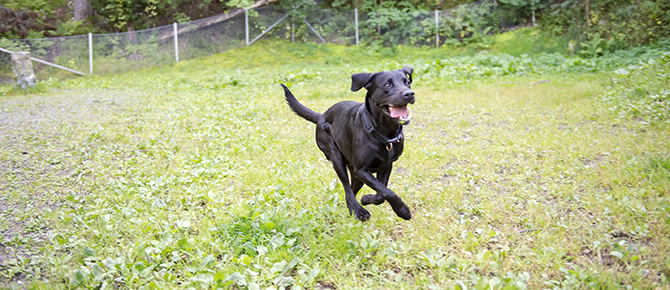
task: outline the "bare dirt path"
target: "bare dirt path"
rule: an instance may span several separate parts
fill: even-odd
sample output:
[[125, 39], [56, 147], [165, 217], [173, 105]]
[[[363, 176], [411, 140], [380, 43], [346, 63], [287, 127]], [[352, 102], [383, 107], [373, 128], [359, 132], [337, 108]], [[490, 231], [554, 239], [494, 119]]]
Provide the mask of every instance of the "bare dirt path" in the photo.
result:
[[[45, 215], [53, 213], [55, 208], [62, 206], [65, 197], [74, 193], [83, 194], [85, 190], [77, 177], [80, 160], [76, 140], [72, 140], [70, 132], [78, 130], [82, 122], [94, 122], [111, 111], [120, 109], [123, 98], [110, 93], [106, 95], [66, 91], [56, 94], [50, 93], [48, 97], [41, 95], [7, 96], [0, 97], [0, 236], [0, 269], [11, 271], [13, 265], [25, 262], [27, 258], [37, 254], [39, 246], [48, 238], [49, 224], [45, 222]], [[0, 279], [0, 286], [9, 282], [5, 280], [4, 274]], [[21, 277], [14, 276], [12, 282], [21, 283]]]

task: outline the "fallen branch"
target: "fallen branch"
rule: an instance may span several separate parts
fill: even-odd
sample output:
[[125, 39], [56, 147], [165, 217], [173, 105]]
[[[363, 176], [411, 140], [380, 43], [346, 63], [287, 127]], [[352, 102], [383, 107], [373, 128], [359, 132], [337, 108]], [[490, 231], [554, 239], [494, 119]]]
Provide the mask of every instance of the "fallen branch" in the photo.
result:
[[[238, 9], [227, 14], [223, 14], [215, 16], [201, 20], [198, 24], [191, 24], [185, 27], [178, 29], [177, 34], [183, 33], [203, 27], [225, 21], [243, 13], [244, 13], [245, 9], [254, 9], [275, 2], [279, 0], [257, 0], [254, 4], [247, 8], [243, 9]], [[163, 40], [168, 39], [173, 37], [174, 33], [173, 31], [170, 31], [157, 37], [158, 40]]]

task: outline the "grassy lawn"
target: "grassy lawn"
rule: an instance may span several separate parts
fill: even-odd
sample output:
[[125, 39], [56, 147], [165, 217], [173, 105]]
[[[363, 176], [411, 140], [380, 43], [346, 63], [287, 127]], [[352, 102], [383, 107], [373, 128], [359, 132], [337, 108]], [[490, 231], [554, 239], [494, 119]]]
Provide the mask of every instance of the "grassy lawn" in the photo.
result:
[[[670, 288], [670, 86], [667, 79], [670, 55], [657, 52], [621, 54], [616, 57], [586, 60], [554, 54], [512, 55], [493, 53], [459, 53], [444, 49], [394, 48], [363, 48], [278, 42], [268, 42], [193, 61], [125, 74], [43, 82], [34, 90], [21, 94], [5, 86], [0, 90], [0, 288], [191, 289], [415, 289]], [[397, 69], [403, 66], [414, 66], [417, 101], [411, 108], [413, 122], [405, 128], [405, 153], [395, 165], [389, 185], [412, 209], [412, 221], [397, 218], [388, 204], [367, 207], [373, 216], [365, 223], [349, 216], [337, 176], [313, 140], [314, 126], [288, 110], [279, 82], [287, 84], [302, 103], [320, 112], [341, 99], [363, 101], [365, 91], [349, 92], [351, 73]], [[359, 196], [373, 192], [365, 186]]]

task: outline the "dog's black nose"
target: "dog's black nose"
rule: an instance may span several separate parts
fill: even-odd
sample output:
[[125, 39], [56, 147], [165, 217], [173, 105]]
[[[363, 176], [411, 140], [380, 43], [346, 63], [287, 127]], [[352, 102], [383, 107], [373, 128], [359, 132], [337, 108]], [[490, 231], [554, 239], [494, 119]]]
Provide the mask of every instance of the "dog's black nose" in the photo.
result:
[[415, 98], [415, 95], [413, 91], [411, 90], [405, 90], [403, 94], [403, 98], [407, 99], [411, 101]]

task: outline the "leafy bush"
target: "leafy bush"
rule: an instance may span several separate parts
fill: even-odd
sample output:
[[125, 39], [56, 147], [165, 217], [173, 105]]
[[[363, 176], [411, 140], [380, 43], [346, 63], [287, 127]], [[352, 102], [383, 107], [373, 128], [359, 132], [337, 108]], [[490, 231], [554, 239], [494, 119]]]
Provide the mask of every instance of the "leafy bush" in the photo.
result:
[[[464, 82], [474, 78], [497, 77], [511, 75], [547, 74], [581, 72], [596, 72], [610, 70], [617, 68], [626, 67], [636, 68], [641, 61], [646, 61], [662, 63], [670, 51], [670, 47], [640, 47], [632, 50], [620, 51], [613, 53], [608, 53], [600, 57], [587, 59], [575, 56], [568, 56], [558, 53], [543, 53], [531, 56], [526, 54], [517, 57], [504, 53], [479, 53], [473, 56], [465, 55], [443, 59], [428, 61], [420, 65], [422, 80], [438, 83], [451, 82]], [[659, 70], [659, 79], [664, 75], [663, 70]]]
[[474, 43], [483, 44], [485, 41], [484, 36], [490, 32], [495, 28], [497, 29], [500, 25], [497, 15], [498, 11], [497, 7], [491, 3], [478, 3], [471, 5], [466, 5], [460, 6], [447, 12], [448, 16], [444, 18], [445, 23], [441, 28], [440, 34], [444, 35], [445, 39], [444, 42], [448, 44], [470, 44]]
[[670, 2], [649, 0], [639, 1], [592, 0], [585, 3], [580, 0], [556, 1], [543, 10], [541, 25], [542, 29], [555, 35], [567, 36], [574, 40], [575, 52], [585, 51], [584, 56], [593, 56], [600, 50], [612, 51], [642, 44], [648, 44], [665, 39], [670, 36]]
[[630, 65], [625, 68], [621, 68], [615, 71], [617, 76], [602, 96], [602, 100], [610, 106], [611, 110], [617, 113], [620, 118], [633, 118], [646, 123], [651, 123], [666, 122], [670, 121], [670, 53], [662, 53], [662, 56], [657, 59], [650, 59], [646, 62], [641, 62], [636, 65]]

